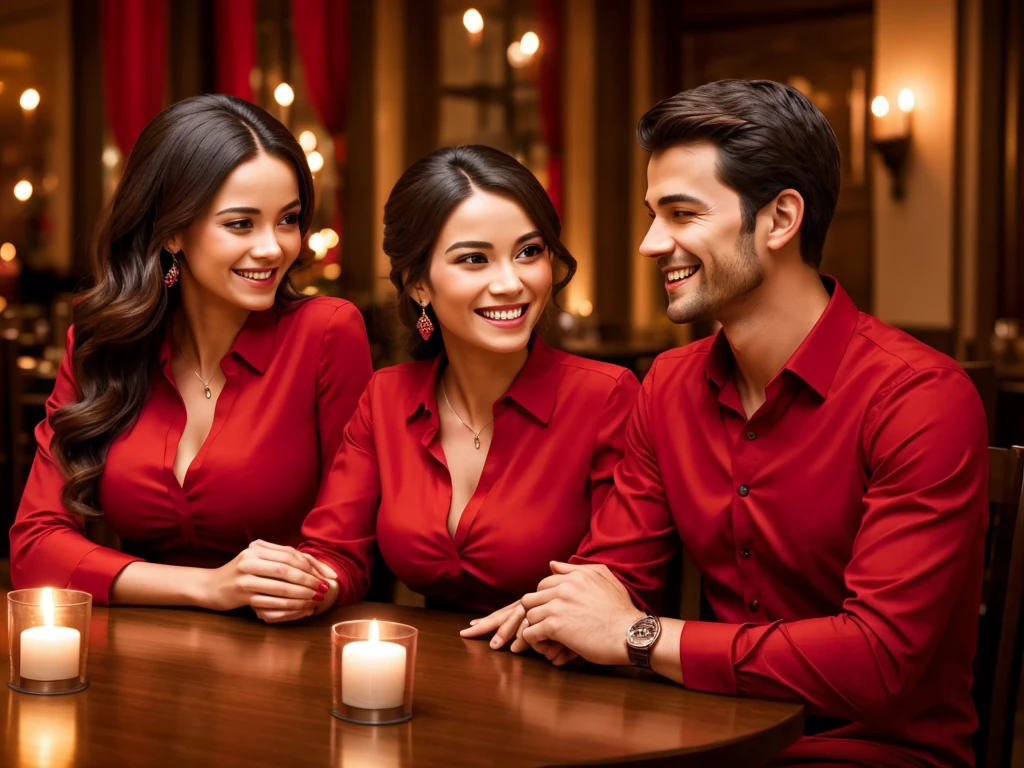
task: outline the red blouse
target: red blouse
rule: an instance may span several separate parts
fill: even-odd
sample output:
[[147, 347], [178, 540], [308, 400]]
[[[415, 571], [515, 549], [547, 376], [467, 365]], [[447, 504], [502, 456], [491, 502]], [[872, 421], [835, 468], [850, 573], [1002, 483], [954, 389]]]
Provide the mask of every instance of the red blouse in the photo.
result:
[[[85, 538], [83, 520], [64, 509], [60, 496], [65, 477], [49, 452], [52, 432], [47, 419], [36, 428], [38, 450], [11, 533], [11, 578], [16, 587], [59, 585], [91, 592], [98, 604], [106, 604], [113, 579], [128, 563], [138, 560], [185, 566], [220, 567], [258, 538], [289, 545], [298, 543], [302, 518], [315, 502], [325, 467], [330, 465], [347, 423], [372, 372], [367, 337], [360, 313], [350, 302], [322, 296], [305, 302], [292, 311], [270, 310], [251, 314], [221, 365], [226, 378], [209, 434], [179, 486], [172, 465], [186, 422], [186, 411], [172, 378], [170, 336], [163, 343], [149, 398], [135, 425], [112, 442], [98, 490], [99, 504], [108, 525], [122, 540], [123, 552], [99, 546]], [[47, 415], [79, 397], [71, 366], [73, 331], [68, 334], [68, 350], [47, 406]]]
[[639, 383], [629, 370], [559, 352], [535, 338], [527, 362], [506, 395], [494, 404], [494, 433], [477, 488], [465, 508], [453, 538], [446, 527], [453, 488], [440, 438], [436, 387], [443, 359], [402, 364], [375, 373], [348, 427], [318, 504], [301, 529], [307, 541], [300, 548], [329, 563], [341, 576], [340, 604], [357, 602], [367, 589], [374, 538], [388, 567], [407, 586], [446, 606], [486, 613], [514, 601], [549, 574], [548, 562], [571, 556], [588, 529], [592, 512], [600, 506], [611, 487], [613, 471], [623, 452], [626, 419], [635, 402]]
[[786, 760], [882, 766], [969, 766], [974, 762], [970, 739], [976, 723], [971, 691], [981, 589], [984, 536], [988, 521], [986, 423], [979, 395], [963, 370], [949, 358], [858, 310], [841, 287], [826, 277], [832, 297], [817, 325], [767, 387], [765, 404], [747, 420], [732, 374], [734, 357], [723, 333], [660, 356], [647, 376], [628, 430], [626, 454], [615, 474], [615, 490], [597, 516], [576, 562], [605, 562], [639, 601], [656, 607], [666, 564], [682, 542], [702, 573], [704, 593], [717, 621], [686, 621], [679, 648], [684, 685], [711, 693], [800, 701], [807, 704], [812, 732], [784, 753]]

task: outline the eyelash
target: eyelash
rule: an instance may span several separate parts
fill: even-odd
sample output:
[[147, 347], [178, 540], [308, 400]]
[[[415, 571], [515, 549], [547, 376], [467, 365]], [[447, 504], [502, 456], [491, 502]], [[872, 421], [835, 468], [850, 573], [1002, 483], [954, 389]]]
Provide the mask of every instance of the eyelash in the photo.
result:
[[[224, 227], [234, 231], [244, 231], [252, 228], [252, 219], [242, 219], [224, 223]], [[299, 213], [289, 213], [282, 219], [282, 223], [289, 226], [297, 225], [299, 221]]]
[[[544, 253], [546, 249], [546, 245], [534, 244], [530, 244], [525, 247], [517, 254], [517, 258], [521, 256], [528, 258], [533, 258]], [[485, 254], [479, 253], [471, 253], [460, 257], [455, 263], [459, 264], [464, 263], [472, 265], [478, 265], [487, 263]], [[469, 261], [476, 258], [483, 259], [483, 261]]]

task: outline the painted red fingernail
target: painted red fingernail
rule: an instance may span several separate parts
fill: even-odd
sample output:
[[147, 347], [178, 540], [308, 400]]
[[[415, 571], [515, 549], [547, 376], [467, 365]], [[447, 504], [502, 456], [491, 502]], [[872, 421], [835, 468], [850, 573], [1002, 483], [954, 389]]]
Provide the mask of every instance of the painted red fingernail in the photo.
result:
[[323, 593], [317, 592], [312, 598], [313, 602], [321, 603], [325, 597]]
[[319, 592], [324, 593], [328, 592], [330, 587], [327, 581], [321, 581], [318, 586]]

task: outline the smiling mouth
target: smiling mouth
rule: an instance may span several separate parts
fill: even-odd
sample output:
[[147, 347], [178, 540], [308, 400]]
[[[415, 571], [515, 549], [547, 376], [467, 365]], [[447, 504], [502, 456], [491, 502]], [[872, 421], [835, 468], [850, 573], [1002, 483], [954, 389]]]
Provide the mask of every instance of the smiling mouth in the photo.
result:
[[670, 289], [680, 285], [694, 275], [700, 268], [699, 264], [671, 270], [665, 272], [665, 276], [666, 284]]
[[253, 282], [265, 282], [273, 278], [277, 271], [277, 268], [266, 270], [243, 270], [233, 269], [232, 271], [237, 275]]
[[522, 304], [513, 306], [496, 308], [480, 309], [473, 310], [478, 314], [487, 319], [493, 322], [506, 322], [518, 320], [524, 316], [530, 304]]

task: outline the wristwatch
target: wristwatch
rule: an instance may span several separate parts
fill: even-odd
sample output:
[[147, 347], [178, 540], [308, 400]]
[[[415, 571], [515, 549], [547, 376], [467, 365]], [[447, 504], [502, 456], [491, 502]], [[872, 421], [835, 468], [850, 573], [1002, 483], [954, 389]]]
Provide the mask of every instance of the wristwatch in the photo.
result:
[[660, 620], [656, 616], [649, 614], [633, 623], [627, 631], [626, 636], [627, 651], [629, 660], [632, 665], [645, 669], [651, 669], [650, 658], [651, 650], [659, 638], [661, 630]]

